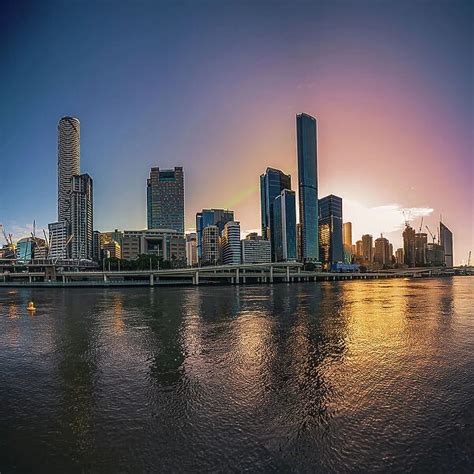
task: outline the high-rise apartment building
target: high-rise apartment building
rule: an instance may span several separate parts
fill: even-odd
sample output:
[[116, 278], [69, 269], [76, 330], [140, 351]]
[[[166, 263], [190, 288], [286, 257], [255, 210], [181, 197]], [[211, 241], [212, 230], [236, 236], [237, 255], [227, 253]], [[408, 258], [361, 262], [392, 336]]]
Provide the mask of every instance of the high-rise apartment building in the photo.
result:
[[240, 223], [235, 221], [230, 221], [225, 224], [224, 229], [222, 233], [221, 242], [222, 262], [225, 264], [240, 264], [241, 260], [240, 226]]
[[365, 263], [369, 263], [373, 262], [373, 239], [372, 235], [366, 234], [362, 236], [362, 258]]
[[92, 178], [86, 173], [81, 175], [74, 175], [71, 180], [72, 184], [70, 199], [71, 206], [70, 213], [70, 229], [72, 237], [71, 244], [71, 257], [74, 259], [85, 259], [92, 260], [93, 256], [93, 187]]
[[219, 235], [221, 235], [226, 223], [234, 220], [234, 211], [223, 209], [204, 209], [196, 214], [196, 224], [197, 246], [197, 250], [198, 260], [201, 261], [202, 257], [202, 231], [208, 226], [212, 225], [217, 226]]
[[297, 115], [297, 145], [298, 167], [299, 212], [301, 228], [301, 246], [302, 260], [306, 262], [317, 262], [319, 258], [318, 229], [318, 192], [317, 169], [317, 126], [316, 119], [309, 115], [303, 113]]
[[444, 252], [445, 264], [448, 268], [453, 266], [453, 236], [452, 232], [448, 229], [446, 225], [440, 222], [440, 244], [443, 248]]
[[207, 264], [216, 265], [220, 260], [221, 253], [220, 244], [220, 233], [219, 229], [217, 225], [207, 225], [202, 231], [202, 241], [201, 239], [202, 251], [201, 261], [203, 264]]
[[329, 195], [319, 200], [319, 238], [320, 260], [323, 264], [330, 265], [336, 263], [340, 263], [344, 261], [342, 227], [342, 198], [333, 195]]
[[261, 217], [262, 237], [271, 241], [273, 260], [276, 260], [276, 252], [274, 238], [274, 230], [273, 217], [274, 213], [273, 209], [275, 200], [281, 193], [285, 189], [291, 190], [291, 176], [285, 174], [281, 171], [273, 168], [267, 168], [265, 173], [260, 176], [261, 210]]
[[357, 258], [362, 259], [363, 257], [363, 244], [362, 240], [358, 240], [354, 246], [354, 252]]
[[184, 235], [184, 175], [182, 167], [176, 167], [173, 169], [161, 169], [157, 167], [153, 167], [150, 171], [150, 175], [147, 181], [147, 219], [148, 229], [171, 229], [177, 231], [179, 234]]
[[402, 234], [403, 238], [404, 259], [404, 263], [410, 267], [415, 267], [415, 236], [416, 232], [411, 226], [407, 225], [406, 226]]
[[386, 266], [391, 264], [390, 244], [388, 240], [382, 236], [376, 239], [375, 240], [375, 246], [374, 261], [381, 266]]
[[70, 221], [70, 198], [72, 187], [72, 176], [80, 174], [80, 123], [78, 119], [73, 117], [64, 117], [59, 120], [58, 127], [58, 222]]
[[296, 205], [295, 192], [285, 188], [274, 200], [273, 231], [274, 244], [272, 248], [275, 261], [296, 261], [297, 257], [296, 234]]
[[395, 255], [395, 260], [398, 265], [400, 265], [404, 264], [404, 253], [403, 248], [400, 248], [396, 250]]
[[65, 259], [69, 257], [70, 253], [69, 251], [70, 245], [68, 242], [69, 234], [70, 236], [69, 224], [66, 220], [61, 222], [50, 223], [48, 226], [49, 236], [49, 251], [48, 258], [53, 259]]

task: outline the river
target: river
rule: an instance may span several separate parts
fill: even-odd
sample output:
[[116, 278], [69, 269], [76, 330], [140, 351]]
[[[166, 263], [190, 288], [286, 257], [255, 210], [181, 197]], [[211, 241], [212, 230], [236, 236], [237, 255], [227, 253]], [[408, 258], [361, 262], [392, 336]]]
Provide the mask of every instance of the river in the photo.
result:
[[[474, 472], [474, 277], [432, 278], [263, 285], [135, 288], [51, 288], [0, 289], [0, 472], [241, 472], [322, 472], [375, 471]], [[26, 308], [31, 299], [38, 309], [30, 314]]]

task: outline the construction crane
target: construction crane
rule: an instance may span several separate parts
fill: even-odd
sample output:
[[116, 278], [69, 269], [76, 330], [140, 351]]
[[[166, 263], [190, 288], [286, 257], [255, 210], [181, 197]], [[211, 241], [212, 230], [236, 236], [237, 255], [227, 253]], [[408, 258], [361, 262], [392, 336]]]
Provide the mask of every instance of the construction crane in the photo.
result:
[[3, 235], [7, 245], [12, 246], [13, 246], [13, 235], [11, 234], [6, 234], [5, 228], [2, 223], [0, 226], [2, 230]]
[[424, 217], [422, 216], [421, 222], [420, 224], [419, 233], [421, 233], [422, 229], [422, 228]]
[[402, 212], [404, 219], [405, 226], [408, 227], [409, 225], [410, 211], [408, 211], [408, 215], [407, 217], [407, 213], [405, 209], [402, 209]]
[[74, 237], [74, 233], [73, 235], [72, 233], [66, 241], [64, 245], [63, 251], [67, 260], [67, 247], [69, 244], [73, 239]]
[[428, 226], [427, 225], [425, 226], [433, 240], [433, 244], [435, 243], [435, 239], [436, 239], [435, 235], [433, 235], [433, 234], [430, 230]]

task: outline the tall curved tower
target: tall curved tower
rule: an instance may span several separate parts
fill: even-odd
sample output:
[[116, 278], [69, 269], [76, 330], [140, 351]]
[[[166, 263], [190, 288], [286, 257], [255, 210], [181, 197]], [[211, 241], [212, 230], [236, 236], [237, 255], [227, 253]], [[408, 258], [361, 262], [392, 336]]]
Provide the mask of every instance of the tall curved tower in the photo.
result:
[[76, 118], [67, 116], [60, 119], [58, 125], [58, 222], [70, 221], [70, 203], [72, 187], [72, 175], [80, 175], [80, 121]]

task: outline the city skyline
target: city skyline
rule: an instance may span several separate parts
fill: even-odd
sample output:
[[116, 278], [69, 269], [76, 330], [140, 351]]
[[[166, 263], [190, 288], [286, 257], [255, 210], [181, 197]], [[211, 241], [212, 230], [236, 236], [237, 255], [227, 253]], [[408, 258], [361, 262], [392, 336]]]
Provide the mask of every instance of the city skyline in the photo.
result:
[[[399, 209], [411, 207], [416, 229], [422, 214], [433, 229], [440, 215], [454, 234], [454, 264], [464, 262], [472, 245], [472, 162], [470, 154], [472, 116], [465, 98], [470, 92], [467, 29], [459, 28], [467, 5], [456, 1], [453, 8], [446, 5], [424, 12], [434, 20], [418, 35], [413, 29], [418, 22], [403, 24], [405, 36], [392, 35], [377, 47], [356, 35], [354, 50], [349, 48], [349, 32], [337, 38], [328, 30], [335, 24], [338, 34], [345, 23], [342, 8], [325, 6], [321, 18], [325, 52], [314, 50], [315, 34], [303, 33], [308, 45], [291, 41], [302, 57], [291, 57], [274, 35], [279, 21], [272, 15], [262, 27], [269, 36], [260, 46], [263, 53], [275, 39], [279, 54], [273, 56], [272, 73], [278, 73], [280, 56], [293, 68], [303, 67], [301, 77], [291, 72], [270, 83], [275, 89], [269, 92], [264, 84], [274, 76], [264, 73], [248, 47], [257, 33], [256, 25], [248, 25], [250, 35], [238, 62], [250, 76], [241, 89], [237, 87], [242, 76], [239, 66], [235, 79], [225, 76], [222, 88], [208, 101], [197, 97], [206, 93], [204, 72], [196, 65], [198, 91], [192, 89], [180, 68], [176, 73], [184, 94], [190, 101], [178, 136], [171, 129], [177, 118], [172, 111], [169, 125], [164, 123], [170, 109], [180, 110], [180, 99], [175, 91], [166, 102], [167, 113], [144, 102], [145, 96], [129, 94], [114, 96], [123, 88], [140, 82], [119, 82], [108, 100], [100, 100], [99, 90], [110, 76], [100, 67], [91, 88], [86, 87], [83, 75], [74, 87], [79, 91], [66, 98], [64, 87], [52, 80], [38, 82], [38, 95], [30, 96], [29, 115], [21, 115], [21, 141], [16, 135], [22, 109], [13, 99], [5, 96], [5, 112], [2, 116], [2, 168], [0, 187], [0, 221], [17, 239], [25, 235], [34, 218], [40, 228], [55, 220], [57, 181], [54, 164], [57, 159], [56, 128], [60, 116], [70, 114], [81, 119], [81, 163], [94, 180], [94, 218], [98, 230], [146, 228], [146, 199], [143, 186], [151, 167], [170, 168], [183, 165], [186, 175], [186, 230], [194, 229], [195, 213], [204, 208], [231, 208], [245, 231], [260, 228], [258, 176], [268, 167], [275, 167], [297, 179], [295, 114], [305, 111], [318, 119], [319, 198], [332, 193], [342, 197], [344, 220], [353, 222], [353, 242], [363, 234], [384, 235], [399, 249], [404, 219]], [[6, 27], [1, 34], [12, 40], [17, 52], [26, 54], [16, 67], [8, 55], [1, 60], [8, 74], [1, 82], [14, 79], [28, 63], [26, 58], [37, 53], [34, 45], [23, 42]], [[443, 23], [448, 36], [438, 50], [430, 45], [430, 55], [422, 59], [429, 39], [440, 44], [433, 27], [447, 10], [455, 17]], [[363, 24], [365, 28], [373, 25], [377, 33], [376, 14], [395, 13], [395, 30], [401, 26], [401, 7], [389, 6], [373, 8]], [[142, 21], [144, 13], [125, 5], [120, 14], [114, 13], [109, 28], [114, 35], [126, 12], [131, 13], [131, 23]], [[81, 45], [81, 66], [90, 71], [97, 67], [97, 54]], [[29, 82], [24, 77], [2, 92], [16, 97]], [[229, 9], [221, 8], [206, 22], [230, 21]], [[47, 10], [34, 26], [43, 38], [51, 11]], [[197, 25], [175, 5], [168, 14]], [[150, 56], [149, 49], [135, 59], [142, 67]], [[152, 41], [156, 35], [151, 24], [145, 23], [145, 33]], [[107, 39], [102, 53], [120, 51]], [[161, 87], [148, 84], [147, 93], [155, 98]], [[63, 62], [57, 45], [51, 51], [59, 66]], [[409, 11], [417, 19], [424, 9], [411, 5]], [[382, 52], [387, 54], [383, 72], [377, 60]], [[233, 39], [242, 38], [243, 32], [237, 27], [231, 31]], [[116, 187], [126, 177], [128, 186], [119, 194]], [[217, 60], [226, 63], [221, 48], [215, 51]], [[369, 85], [375, 89], [372, 97], [361, 93]], [[80, 26], [87, 19], [73, 8]], [[57, 14], [63, 22], [71, 14], [61, 10]], [[71, 72], [61, 72], [63, 81], [79, 67], [73, 65]], [[289, 88], [292, 92], [275, 101], [276, 95]], [[126, 66], [117, 57], [113, 64], [120, 70]], [[319, 13], [317, 6], [306, 6], [307, 13]], [[235, 176], [228, 177], [228, 170], [235, 164]], [[354, 66], [356, 58], [362, 59], [360, 70]], [[246, 8], [234, 6], [236, 15]], [[264, 91], [262, 100], [250, 105]], [[6, 15], [18, 12], [12, 6]], [[160, 70], [156, 62], [150, 72]], [[14, 195], [15, 206], [8, 208]], [[28, 193], [17, 193], [23, 186]], [[286, 8], [278, 5], [278, 14]], [[106, 125], [112, 119], [117, 126]], [[451, 186], [441, 186], [444, 179]], [[263, 116], [270, 119], [262, 125]], [[73, 38], [80, 30], [73, 29]], [[244, 103], [236, 108], [235, 101]]]

